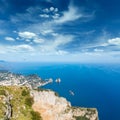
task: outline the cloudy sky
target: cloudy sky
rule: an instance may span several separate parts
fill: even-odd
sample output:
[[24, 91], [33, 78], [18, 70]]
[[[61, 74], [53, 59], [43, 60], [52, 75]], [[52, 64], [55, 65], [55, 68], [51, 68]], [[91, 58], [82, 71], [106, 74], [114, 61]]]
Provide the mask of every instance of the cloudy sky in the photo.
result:
[[119, 4], [120, 6], [120, 0], [108, 0], [110, 1], [104, 0], [0, 0], [0, 59], [10, 61], [60, 61], [65, 62], [63, 61], [76, 62], [119, 62], [120, 60], [120, 9]]

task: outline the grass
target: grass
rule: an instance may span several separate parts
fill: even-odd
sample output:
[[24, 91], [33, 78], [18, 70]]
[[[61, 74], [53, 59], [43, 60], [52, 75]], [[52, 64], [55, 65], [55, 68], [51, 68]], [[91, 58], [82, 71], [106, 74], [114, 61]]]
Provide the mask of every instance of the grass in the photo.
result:
[[32, 108], [33, 101], [34, 103], [32, 96], [31, 98], [29, 88], [22, 86], [24, 87], [14, 86], [0, 86], [0, 100], [1, 98], [0, 103], [0, 120], [4, 117], [5, 110], [5, 106], [2, 101], [3, 101], [2, 98], [4, 96], [6, 96], [5, 91], [7, 91], [11, 96], [12, 94], [12, 98], [10, 102], [11, 102], [12, 108], [12, 115], [11, 120], [42, 120], [42, 119], [39, 113], [34, 112]]

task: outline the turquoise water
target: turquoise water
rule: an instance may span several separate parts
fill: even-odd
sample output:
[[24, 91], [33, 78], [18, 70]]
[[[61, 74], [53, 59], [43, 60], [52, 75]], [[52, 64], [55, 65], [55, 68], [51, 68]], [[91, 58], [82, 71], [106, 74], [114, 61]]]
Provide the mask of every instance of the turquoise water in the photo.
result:
[[[56, 63], [11, 63], [7, 65], [7, 69], [8, 69], [13, 72], [22, 74], [26, 75], [35, 73], [36, 74], [37, 74], [44, 79], [47, 78], [51, 78], [55, 79], [60, 77], [62, 82], [60, 84], [54, 83], [47, 85], [43, 88], [46, 88], [54, 90], [58, 92], [60, 96], [66, 97], [71, 103], [71, 104], [75, 106], [90, 107], [95, 107], [98, 109], [99, 115], [100, 120], [120, 120], [120, 65], [112, 64], [76, 64]], [[75, 95], [73, 96], [72, 97], [69, 93], [69, 89], [70, 90], [74, 91]]]

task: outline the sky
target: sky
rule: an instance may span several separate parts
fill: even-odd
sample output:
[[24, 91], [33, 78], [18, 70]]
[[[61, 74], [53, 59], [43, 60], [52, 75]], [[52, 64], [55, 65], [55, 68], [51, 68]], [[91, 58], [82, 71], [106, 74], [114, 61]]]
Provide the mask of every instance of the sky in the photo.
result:
[[110, 1], [104, 0], [0, 0], [0, 59], [8, 61], [29, 61], [64, 62], [90, 62], [97, 63], [95, 62], [116, 63], [120, 62], [120, 10], [119, 4], [120, 6], [120, 0], [108, 0]]

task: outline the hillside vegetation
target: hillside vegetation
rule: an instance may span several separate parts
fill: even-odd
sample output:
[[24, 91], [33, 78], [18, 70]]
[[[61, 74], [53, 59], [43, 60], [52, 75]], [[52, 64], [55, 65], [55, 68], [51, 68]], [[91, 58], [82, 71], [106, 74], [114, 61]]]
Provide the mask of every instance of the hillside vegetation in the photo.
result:
[[32, 97], [30, 96], [30, 92], [29, 88], [25, 87], [11, 86], [0, 86], [0, 120], [10, 120], [8, 119], [13, 120], [42, 120], [41, 115], [40, 117], [40, 113], [38, 113], [34, 111], [33, 112], [32, 106], [33, 102], [34, 102]]

